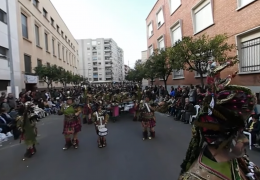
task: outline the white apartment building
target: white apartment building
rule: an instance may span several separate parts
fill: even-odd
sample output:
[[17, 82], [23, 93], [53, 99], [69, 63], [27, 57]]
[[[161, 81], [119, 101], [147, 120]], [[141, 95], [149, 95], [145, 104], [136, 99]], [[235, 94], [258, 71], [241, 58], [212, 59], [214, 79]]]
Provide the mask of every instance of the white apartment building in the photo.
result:
[[[8, 0], [8, 10], [7, 12], [7, 8], [6, 0], [1, 0], [0, 3], [0, 65], [1, 63], [0, 70], [0, 91], [6, 91], [8, 86], [10, 85], [11, 76], [10, 75], [10, 53], [12, 53], [13, 66], [14, 78], [14, 85], [18, 87], [19, 91], [21, 87], [21, 78], [20, 59], [19, 50], [18, 29], [17, 25], [18, 26], [16, 14], [16, 0]], [[10, 31], [11, 44], [9, 44], [8, 39], [8, 25], [10, 26], [11, 32]], [[7, 13], [8, 11], [9, 18], [9, 23], [7, 20]]]
[[98, 39], [85, 39], [77, 40], [79, 45], [79, 66], [78, 71], [82, 76], [86, 78], [91, 82], [119, 82], [124, 80], [124, 53], [122, 49], [118, 47], [116, 42], [112, 39], [96, 38]]
[[[141, 53], [141, 62], [144, 63], [146, 62], [148, 57], [147, 54], [147, 50], [143, 51]], [[142, 82], [143, 87], [148, 86], [149, 82], [147, 79], [143, 79]]]

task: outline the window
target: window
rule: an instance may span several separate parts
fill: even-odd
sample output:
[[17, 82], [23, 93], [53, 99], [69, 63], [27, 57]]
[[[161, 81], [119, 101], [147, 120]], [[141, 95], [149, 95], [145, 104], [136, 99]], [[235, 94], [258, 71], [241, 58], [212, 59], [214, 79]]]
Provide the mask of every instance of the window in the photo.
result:
[[46, 19], [48, 14], [48, 13], [43, 7], [43, 15]]
[[92, 41], [92, 46], [96, 46], [97, 45], [97, 41]]
[[214, 23], [213, 20], [213, 14], [211, 0], [206, 0], [196, 6], [192, 9], [193, 19], [194, 33], [197, 33], [212, 25]]
[[153, 30], [152, 21], [148, 26], [148, 37], [151, 37], [153, 34]]
[[50, 63], [47, 63], [47, 67], [50, 67]]
[[162, 36], [159, 40], [158, 38], [158, 49], [160, 49], [161, 50], [165, 48], [164, 39]]
[[63, 60], [65, 63], [65, 56], [64, 47], [62, 47], [62, 50]]
[[21, 14], [22, 29], [22, 33], [23, 37], [28, 39], [28, 33], [27, 20], [27, 16], [26, 16], [23, 14]]
[[42, 66], [42, 60], [38, 59], [37, 60], [37, 64], [38, 68], [40, 66]]
[[240, 72], [246, 73], [255, 72], [259, 72], [260, 70], [260, 31], [258, 27], [258, 30], [256, 30], [246, 33], [248, 34], [243, 34], [239, 36], [238, 37], [238, 54], [240, 62], [239, 63], [240, 68]]
[[58, 58], [60, 58], [60, 44], [58, 42]]
[[173, 79], [183, 78], [184, 76], [183, 69], [179, 70], [173, 70]]
[[179, 20], [178, 22], [173, 25], [170, 32], [171, 32], [171, 39], [172, 45], [175, 45], [176, 42], [180, 40], [182, 40], [182, 35], [181, 24]]
[[59, 27], [60, 26], [56, 25], [57, 32], [59, 33]]
[[26, 73], [31, 73], [32, 72], [31, 61], [31, 57], [27, 55], [24, 54], [24, 64], [25, 70], [24, 68], [25, 72]]
[[101, 44], [98, 40], [97, 44], [100, 45]]
[[64, 37], [64, 33], [65, 32], [61, 31], [61, 36]]
[[7, 15], [1, 8], [0, 10], [0, 21], [4, 23], [7, 23]]
[[37, 0], [33, 0], [33, 4], [37, 9], [38, 7], [39, 1]]
[[157, 27], [159, 28], [164, 22], [164, 17], [162, 8], [158, 11], [157, 16]]
[[4, 47], [0, 46], [0, 58], [7, 58], [8, 53], [8, 49]]
[[45, 33], [45, 46], [47, 52], [48, 50], [48, 35], [49, 34]]
[[54, 28], [54, 21], [51, 17], [51, 24]]
[[52, 43], [53, 51], [53, 55], [55, 55], [55, 41], [56, 40], [52, 39]]
[[39, 32], [39, 28], [36, 24], [35, 27], [35, 31], [36, 45], [39, 46], [40, 46], [40, 41]]
[[149, 48], [149, 56], [153, 55], [153, 47], [152, 44]]
[[65, 41], [67, 41], [67, 36], [65, 36]]
[[177, 10], [181, 4], [181, 0], [170, 0], [170, 10], [171, 14]]
[[244, 7], [245, 6], [251, 3], [252, 2], [256, 1], [254, 0], [238, 0], [238, 8]]

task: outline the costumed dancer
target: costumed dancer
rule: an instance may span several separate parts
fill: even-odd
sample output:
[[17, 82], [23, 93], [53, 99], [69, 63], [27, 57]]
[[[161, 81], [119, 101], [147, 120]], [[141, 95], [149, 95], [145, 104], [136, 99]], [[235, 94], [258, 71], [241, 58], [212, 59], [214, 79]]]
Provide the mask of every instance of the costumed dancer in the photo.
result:
[[[65, 145], [63, 148], [63, 150], [67, 150], [68, 149], [72, 146], [76, 149], [78, 148], [79, 142], [78, 138], [78, 134], [81, 130], [81, 124], [79, 116], [81, 112], [81, 108], [77, 106], [75, 106], [73, 102], [73, 98], [69, 96], [69, 93], [71, 92], [67, 92], [68, 97], [65, 99], [67, 99], [66, 104], [63, 105], [58, 113], [60, 115], [64, 115], [64, 122], [63, 129], [63, 133], [65, 137]], [[72, 135], [72, 140], [71, 138]]]
[[[150, 91], [146, 91], [145, 97], [145, 101], [139, 106], [140, 110], [141, 113], [140, 118], [142, 124], [143, 130], [143, 140], [147, 139], [148, 138], [150, 139], [155, 138], [155, 130], [154, 128], [156, 124], [156, 121], [154, 115], [155, 107], [153, 107], [153, 103], [150, 102], [151, 96], [151, 95]], [[149, 137], [148, 136], [148, 128], [150, 132]]]
[[26, 146], [26, 152], [25, 152], [23, 160], [26, 160], [26, 158], [29, 158], [36, 153], [36, 148], [35, 146], [37, 142], [36, 138], [37, 136], [37, 129], [36, 125], [38, 116], [35, 114], [34, 114], [32, 108], [31, 110], [31, 106], [34, 105], [30, 102], [26, 102], [25, 104], [20, 105], [18, 113], [18, 117], [16, 118], [18, 130], [21, 132], [21, 137], [20, 142], [23, 140]]
[[95, 124], [95, 129], [98, 136], [98, 140], [97, 140], [99, 149], [100, 148], [104, 147], [108, 144], [107, 143], [105, 136], [106, 136], [108, 132], [107, 129], [107, 125], [109, 118], [109, 116], [106, 111], [102, 111], [101, 106], [99, 106], [98, 105], [96, 113], [95, 111], [92, 116], [94, 124]]
[[245, 149], [248, 144], [248, 138], [242, 133], [256, 103], [255, 98], [251, 90], [246, 87], [233, 85], [229, 85], [233, 75], [225, 79], [219, 79], [219, 72], [230, 65], [229, 63], [218, 67], [212, 67], [209, 78], [208, 79], [212, 88], [212, 94], [207, 94], [203, 100], [200, 114], [194, 123], [193, 130], [193, 137], [190, 142], [186, 157], [181, 166], [181, 173], [180, 180], [200, 180], [204, 179], [221, 180], [260, 180], [260, 172], [258, 167], [248, 159]]

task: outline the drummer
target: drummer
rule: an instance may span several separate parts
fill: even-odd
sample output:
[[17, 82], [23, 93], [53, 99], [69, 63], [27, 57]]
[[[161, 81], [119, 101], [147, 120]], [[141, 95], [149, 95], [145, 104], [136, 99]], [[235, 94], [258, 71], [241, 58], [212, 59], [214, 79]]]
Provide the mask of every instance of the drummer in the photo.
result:
[[[97, 109], [97, 111], [93, 113], [92, 117], [92, 121], [93, 121], [95, 125], [95, 129], [98, 136], [98, 141], [97, 139], [98, 145], [98, 147], [101, 148], [106, 146], [107, 144], [105, 136], [101, 136], [99, 132], [102, 124], [103, 126], [104, 124], [103, 131], [104, 129], [106, 133], [107, 132], [107, 128], [106, 126], [108, 122], [109, 116], [106, 111], [102, 111], [101, 106], [98, 106]], [[99, 119], [98, 118], [99, 117], [103, 117], [103, 119], [101, 123]], [[98, 114], [98, 117], [97, 116]]]

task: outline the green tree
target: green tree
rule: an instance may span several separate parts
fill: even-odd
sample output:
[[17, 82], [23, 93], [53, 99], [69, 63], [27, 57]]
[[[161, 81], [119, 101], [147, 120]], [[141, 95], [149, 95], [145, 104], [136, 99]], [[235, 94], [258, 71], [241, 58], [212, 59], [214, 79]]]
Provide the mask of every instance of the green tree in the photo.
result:
[[50, 86], [52, 89], [52, 83], [56, 81], [58, 81], [59, 75], [59, 68], [55, 65], [47, 66], [47, 64], [45, 65], [43, 65], [35, 67], [34, 70], [36, 75], [47, 84], [47, 88], [50, 89]]
[[80, 85], [80, 84], [83, 80], [83, 79], [80, 75], [76, 74], [74, 74], [73, 73], [71, 82], [76, 86]]
[[167, 81], [169, 76], [172, 72], [173, 69], [172, 64], [169, 60], [169, 57], [168, 48], [164, 49], [158, 50], [160, 49], [155, 49], [153, 54], [150, 58], [154, 63], [155, 70], [154, 72], [156, 76], [156, 78], [158, 78], [162, 79], [164, 83], [165, 89], [167, 89]]
[[59, 68], [59, 82], [63, 85], [64, 89], [67, 85], [68, 83], [69, 85], [72, 81], [72, 73], [70, 71], [66, 71], [64, 68], [60, 67]]
[[152, 85], [153, 85], [154, 79], [155, 81], [156, 76], [155, 71], [156, 73], [156, 64], [152, 58], [147, 58], [149, 59], [145, 62], [144, 67], [144, 76], [145, 78], [150, 80]]
[[177, 59], [180, 66], [184, 69], [188, 71], [195, 71], [199, 75], [201, 82], [202, 87], [204, 87], [204, 77], [208, 72], [210, 65], [213, 61], [220, 64], [226, 63], [228, 61], [233, 61], [235, 65], [238, 61], [236, 56], [230, 56], [230, 52], [236, 50], [234, 44], [227, 44], [228, 37], [224, 34], [217, 35], [213, 37], [210, 37], [204, 34], [204, 35], [200, 36], [196, 38], [192, 37], [185, 37], [180, 41], [175, 44], [171, 49], [171, 55], [172, 59]]

